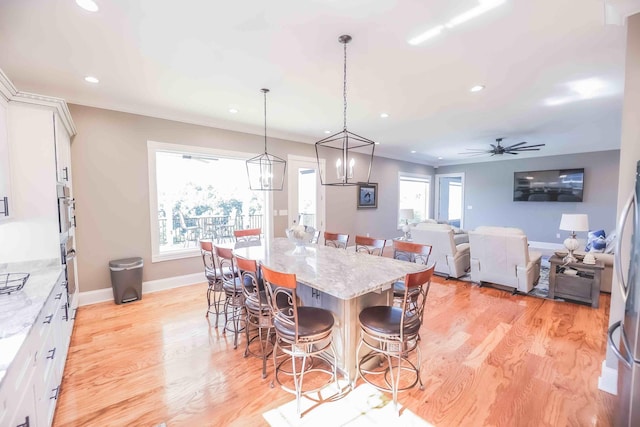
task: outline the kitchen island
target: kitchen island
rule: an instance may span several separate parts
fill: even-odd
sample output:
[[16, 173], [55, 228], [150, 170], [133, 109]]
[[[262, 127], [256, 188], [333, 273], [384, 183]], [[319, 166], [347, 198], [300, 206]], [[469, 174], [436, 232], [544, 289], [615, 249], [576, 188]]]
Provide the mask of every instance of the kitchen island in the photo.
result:
[[355, 378], [356, 350], [359, 338], [358, 315], [363, 308], [375, 305], [391, 305], [393, 297], [393, 283], [403, 278], [406, 274], [424, 270], [426, 266], [348, 250], [310, 244], [299, 254], [295, 244], [287, 239], [277, 238], [270, 242], [265, 242], [261, 245], [234, 249], [234, 253], [245, 258], [253, 259], [275, 270], [295, 274], [298, 282], [298, 293], [304, 305], [324, 308], [333, 312], [335, 321], [333, 333], [338, 367], [351, 382]]

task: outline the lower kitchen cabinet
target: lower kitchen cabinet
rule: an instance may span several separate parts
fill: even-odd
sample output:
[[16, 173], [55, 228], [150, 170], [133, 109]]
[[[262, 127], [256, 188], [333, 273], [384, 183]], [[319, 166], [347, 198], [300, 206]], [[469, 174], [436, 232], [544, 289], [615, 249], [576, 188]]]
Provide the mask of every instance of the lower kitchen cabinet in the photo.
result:
[[67, 298], [64, 271], [58, 279], [26, 339], [15, 358], [0, 390], [0, 426], [14, 427], [51, 426], [60, 389], [72, 328], [73, 317], [68, 315]]

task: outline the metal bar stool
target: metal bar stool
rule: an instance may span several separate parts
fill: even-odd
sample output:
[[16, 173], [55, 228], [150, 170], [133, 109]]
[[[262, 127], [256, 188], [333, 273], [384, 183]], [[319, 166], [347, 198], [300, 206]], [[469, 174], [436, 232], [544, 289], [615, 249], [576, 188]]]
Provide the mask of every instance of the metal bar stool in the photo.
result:
[[261, 228], [256, 228], [252, 229], [234, 230], [233, 232], [236, 243], [241, 244], [235, 247], [240, 247], [245, 245], [249, 246], [253, 244], [259, 244], [261, 240]]
[[242, 283], [237, 271], [234, 260], [232, 249], [214, 245], [216, 255], [219, 261], [219, 267], [222, 273], [223, 289], [225, 293], [224, 311], [225, 315], [225, 327], [223, 333], [229, 331], [234, 333], [234, 350], [237, 346], [239, 333], [243, 331], [246, 326], [245, 319], [244, 297], [242, 287]]
[[356, 235], [355, 239], [356, 247], [356, 252], [360, 252], [378, 256], [382, 256], [383, 251], [386, 243], [386, 239], [378, 239], [362, 236]]
[[[432, 246], [427, 244], [421, 244], [398, 240], [393, 240], [394, 253], [393, 254], [394, 259], [425, 265], [427, 265], [429, 260], [430, 254], [432, 250]], [[401, 303], [402, 299], [405, 294], [405, 287], [403, 281], [394, 282], [394, 305], [399, 307]]]
[[[296, 289], [297, 289], [296, 275], [272, 270], [262, 264], [261, 269], [266, 291], [269, 295], [274, 316], [273, 322], [276, 333], [276, 339], [273, 357], [275, 371], [271, 386], [277, 381], [284, 390], [296, 395], [297, 409], [297, 415], [301, 415], [300, 399], [302, 395], [313, 400], [308, 394], [318, 392], [332, 382], [339, 388], [337, 374], [335, 350], [332, 337], [332, 330], [334, 323], [334, 318], [331, 312], [322, 308], [299, 306], [295, 303], [297, 299]], [[326, 382], [312, 389], [304, 390], [304, 379], [307, 374], [329, 375]], [[284, 371], [283, 364], [289, 360], [284, 358], [280, 363], [276, 362], [278, 349], [290, 357], [291, 363], [291, 371]], [[282, 382], [279, 376], [280, 373], [291, 377], [293, 381], [293, 388]], [[317, 355], [324, 363], [315, 363], [312, 358]], [[321, 357], [320, 353], [329, 353], [331, 360]], [[329, 369], [324, 367], [327, 363]]]
[[[355, 384], [358, 376], [379, 390], [392, 393], [395, 409], [398, 410], [397, 396], [399, 392], [413, 388], [416, 384], [420, 383], [420, 390], [424, 389], [420, 374], [421, 364], [421, 354], [419, 344], [419, 331], [422, 324], [425, 304], [435, 265], [429, 268], [419, 272], [407, 274], [405, 278], [405, 293], [401, 307], [381, 306], [367, 307], [360, 312], [359, 317], [361, 332], [360, 342], [356, 351], [357, 366]], [[412, 374], [401, 383], [401, 372], [406, 372]], [[363, 346], [370, 351], [360, 359], [360, 352]], [[417, 355], [416, 361], [411, 361], [410, 356], [415, 351]]]
[[348, 234], [333, 233], [329, 232], [324, 232], [325, 246], [329, 246], [337, 248], [341, 248], [346, 249], [348, 242], [349, 238]]
[[[240, 273], [246, 313], [246, 325], [245, 329], [246, 343], [244, 357], [251, 355], [262, 359], [263, 363], [262, 378], [266, 378], [266, 363], [267, 359], [273, 350], [273, 344], [271, 338], [271, 331], [273, 327], [273, 318], [271, 306], [268, 302], [268, 296], [265, 291], [263, 283], [258, 274], [258, 267], [256, 261], [245, 258], [235, 255], [236, 264]], [[257, 345], [258, 348], [254, 350]]]
[[213, 248], [213, 244], [211, 240], [200, 240], [200, 246], [206, 277], [209, 285], [207, 291], [207, 298], [208, 306], [206, 314], [207, 318], [211, 312], [216, 315], [215, 326], [217, 329], [219, 316], [222, 312], [224, 303], [223, 298], [224, 292], [222, 284], [222, 275], [220, 270], [216, 266]]

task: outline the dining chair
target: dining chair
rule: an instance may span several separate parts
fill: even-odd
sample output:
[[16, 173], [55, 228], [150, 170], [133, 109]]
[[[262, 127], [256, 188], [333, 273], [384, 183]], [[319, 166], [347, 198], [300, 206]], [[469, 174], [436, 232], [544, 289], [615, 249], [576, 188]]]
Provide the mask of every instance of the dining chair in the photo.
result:
[[263, 366], [262, 371], [262, 378], [266, 378], [266, 362], [273, 349], [273, 345], [271, 341], [271, 331], [273, 327], [273, 313], [271, 309], [266, 292], [258, 271], [258, 266], [256, 261], [235, 255], [236, 264], [240, 274], [243, 292], [246, 315], [246, 325], [245, 329], [246, 343], [244, 357], [251, 355], [262, 359]]
[[[328, 310], [316, 307], [302, 306], [297, 305], [297, 283], [295, 274], [280, 272], [262, 265], [261, 269], [265, 288], [268, 294], [274, 316], [273, 321], [276, 337], [273, 353], [274, 369], [274, 375], [271, 386], [277, 381], [283, 390], [296, 395], [297, 415], [301, 416], [300, 402], [302, 395], [313, 400], [309, 394], [317, 392], [331, 383], [335, 383], [338, 389], [336, 352], [334, 347], [332, 331], [334, 323], [333, 314]], [[314, 388], [304, 390], [304, 378], [311, 374], [322, 376], [328, 375], [328, 380], [324, 382], [317, 378], [311, 378]], [[282, 382], [279, 374], [289, 376], [293, 382], [293, 388], [289, 383]], [[277, 349], [289, 357], [277, 363]], [[314, 356], [324, 352], [330, 356], [331, 360], [321, 357], [314, 358]], [[291, 370], [286, 370], [283, 365], [291, 359]], [[282, 300], [286, 299], [287, 303], [283, 305]]]
[[[398, 393], [412, 388], [419, 383], [420, 391], [424, 389], [420, 373], [421, 367], [421, 353], [419, 344], [420, 338], [419, 333], [423, 320], [425, 304], [435, 266], [434, 265], [422, 271], [407, 274], [404, 278], [405, 292], [401, 307], [389, 306], [374, 306], [365, 308], [359, 313], [360, 339], [356, 352], [356, 373], [355, 386], [359, 375], [366, 382], [379, 390], [392, 393], [395, 410], [398, 411]], [[360, 357], [360, 352], [364, 346], [368, 351], [364, 356]], [[411, 377], [400, 382], [402, 373]], [[410, 359], [414, 351], [416, 355], [415, 361]]]
[[[396, 259], [419, 264], [426, 265], [428, 264], [432, 246], [427, 244], [423, 244], [398, 240], [393, 240], [393, 257]], [[393, 292], [394, 296], [394, 305], [398, 306], [405, 294], [405, 286], [403, 281], [394, 282]]]
[[194, 244], [198, 241], [200, 228], [198, 225], [192, 226], [187, 226], [186, 221], [184, 215], [181, 211], [178, 211], [179, 223], [181, 231], [183, 235], [184, 241], [184, 246], [187, 247], [189, 246], [189, 242], [193, 241]]
[[382, 256], [383, 251], [386, 243], [386, 239], [378, 239], [357, 235], [356, 234], [355, 241], [356, 247], [356, 252], [366, 253], [373, 255]]
[[205, 276], [208, 282], [207, 297], [208, 309], [207, 307], [206, 318], [211, 313], [215, 314], [216, 318], [215, 322], [215, 326], [217, 329], [219, 316], [223, 310], [224, 301], [223, 299], [224, 291], [223, 287], [222, 274], [219, 268], [216, 267], [213, 245], [212, 240], [200, 240], [201, 255], [203, 260]]
[[329, 246], [337, 248], [341, 248], [346, 249], [348, 242], [349, 238], [348, 234], [333, 233], [329, 232], [324, 232], [325, 246]]
[[229, 331], [234, 333], [234, 349], [237, 349], [238, 337], [239, 333], [243, 331], [246, 326], [244, 312], [245, 312], [244, 303], [244, 298], [241, 279], [238, 275], [238, 271], [234, 261], [234, 257], [232, 249], [214, 245], [215, 253], [219, 261], [219, 265], [225, 294], [224, 310], [225, 316], [225, 327], [223, 333]]

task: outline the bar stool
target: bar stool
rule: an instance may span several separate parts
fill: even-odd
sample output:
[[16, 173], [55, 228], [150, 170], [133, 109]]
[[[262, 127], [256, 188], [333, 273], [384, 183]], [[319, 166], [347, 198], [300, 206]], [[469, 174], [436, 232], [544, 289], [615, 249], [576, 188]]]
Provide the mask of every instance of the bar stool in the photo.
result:
[[215, 252], [219, 262], [219, 267], [222, 274], [223, 289], [225, 293], [224, 311], [225, 315], [225, 327], [223, 333], [229, 331], [234, 333], [234, 349], [237, 349], [238, 337], [239, 333], [246, 327], [244, 314], [245, 310], [244, 305], [244, 298], [241, 279], [238, 276], [238, 271], [235, 264], [232, 249], [214, 245]]
[[[419, 345], [419, 331], [422, 324], [425, 304], [435, 265], [421, 272], [406, 274], [405, 279], [405, 292], [401, 307], [375, 306], [364, 308], [359, 315], [359, 322], [361, 331], [359, 344], [356, 353], [357, 366], [355, 384], [358, 376], [379, 390], [392, 393], [395, 409], [398, 410], [398, 393], [412, 388], [419, 383], [420, 391], [424, 389], [420, 374], [421, 364], [421, 353]], [[410, 378], [400, 383], [402, 372], [407, 372]], [[370, 351], [360, 359], [361, 348], [365, 347]], [[414, 351], [418, 354], [415, 363], [409, 359]]]
[[[336, 365], [337, 361], [332, 336], [332, 330], [334, 323], [334, 317], [330, 311], [316, 307], [299, 306], [294, 303], [297, 299], [296, 289], [297, 289], [296, 275], [276, 271], [262, 265], [261, 270], [263, 276], [265, 288], [270, 297], [274, 317], [273, 322], [276, 333], [275, 347], [273, 351], [274, 371], [274, 379], [271, 383], [272, 388], [276, 380], [284, 391], [296, 394], [297, 414], [301, 415], [300, 400], [302, 395], [307, 396], [311, 393], [317, 392], [333, 382], [338, 386], [337, 370]], [[305, 376], [313, 373], [330, 376], [328, 380], [316, 388], [303, 390]], [[276, 362], [278, 349], [290, 357], [291, 363], [291, 371], [285, 371], [282, 366], [288, 359]], [[332, 361], [318, 356], [329, 365], [330, 370], [325, 368], [323, 363], [314, 363], [314, 356], [324, 352], [330, 353]], [[293, 383], [293, 389], [283, 383], [279, 377], [281, 373], [292, 377]], [[282, 294], [287, 299], [287, 304], [282, 305]]]
[[236, 243], [237, 243], [236, 248], [239, 247], [249, 246], [261, 243], [261, 228], [256, 228], [252, 229], [236, 230], [233, 231]]
[[349, 238], [348, 234], [333, 233], [329, 232], [324, 232], [325, 246], [329, 246], [337, 248], [341, 248], [346, 249], [348, 242]]
[[[235, 255], [236, 264], [240, 273], [246, 313], [246, 325], [245, 329], [246, 343], [244, 357], [251, 355], [262, 359], [263, 363], [262, 378], [266, 378], [266, 363], [267, 359], [273, 350], [273, 345], [271, 341], [271, 330], [273, 327], [273, 317], [271, 307], [268, 301], [268, 296], [265, 291], [262, 281], [259, 277], [257, 264], [255, 260], [251, 260]], [[259, 345], [259, 351], [252, 350], [251, 345], [257, 342]]]
[[386, 243], [386, 239], [378, 239], [362, 236], [356, 235], [355, 239], [356, 247], [356, 252], [360, 252], [378, 256], [382, 256], [383, 251]]
[[[394, 259], [425, 265], [428, 264], [432, 246], [427, 244], [422, 244], [398, 240], [393, 240], [394, 253], [393, 254]], [[404, 281], [399, 281], [394, 284], [394, 306], [400, 306], [400, 302], [405, 293]]]
[[210, 313], [214, 313], [216, 317], [215, 326], [217, 329], [219, 316], [223, 308], [224, 301], [222, 297], [224, 294], [222, 283], [221, 272], [216, 266], [215, 261], [215, 257], [213, 251], [213, 244], [211, 240], [200, 240], [200, 246], [205, 272], [205, 276], [209, 284], [207, 291], [207, 298], [208, 306], [206, 314], [207, 318]]

